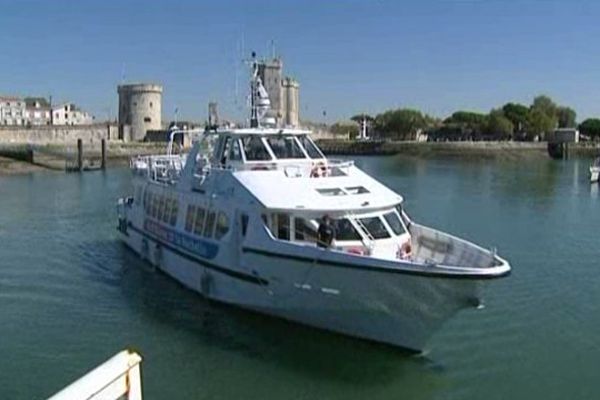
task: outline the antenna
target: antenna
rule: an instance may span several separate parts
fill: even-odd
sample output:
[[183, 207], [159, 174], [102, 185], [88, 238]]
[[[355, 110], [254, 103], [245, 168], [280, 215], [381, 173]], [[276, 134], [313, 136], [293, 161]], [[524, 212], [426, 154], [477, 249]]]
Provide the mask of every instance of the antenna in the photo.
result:
[[121, 84], [124, 84], [125, 78], [125, 63], [122, 63], [121, 74]]
[[273, 38], [271, 41], [271, 53], [272, 57], [270, 58], [275, 59], [275, 44]]

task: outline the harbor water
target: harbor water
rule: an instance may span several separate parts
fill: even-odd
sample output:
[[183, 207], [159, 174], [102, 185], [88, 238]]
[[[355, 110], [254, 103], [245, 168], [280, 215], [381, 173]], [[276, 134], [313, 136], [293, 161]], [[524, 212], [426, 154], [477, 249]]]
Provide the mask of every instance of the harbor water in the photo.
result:
[[554, 161], [540, 157], [513, 157], [495, 160], [423, 159], [395, 156], [356, 158], [359, 166], [405, 196], [406, 208], [413, 219], [494, 248], [511, 262], [514, 271], [510, 277], [488, 283], [484, 308], [463, 311], [437, 333], [422, 356], [409, 355], [393, 348], [343, 337], [209, 302], [142, 262], [118, 241], [115, 205], [117, 197], [130, 192], [130, 175], [127, 168], [77, 174], [46, 172], [0, 178], [0, 399], [45, 398], [125, 347], [141, 352], [144, 398], [153, 399], [589, 399], [598, 398], [600, 390], [600, 202], [599, 186], [588, 184], [588, 159]]

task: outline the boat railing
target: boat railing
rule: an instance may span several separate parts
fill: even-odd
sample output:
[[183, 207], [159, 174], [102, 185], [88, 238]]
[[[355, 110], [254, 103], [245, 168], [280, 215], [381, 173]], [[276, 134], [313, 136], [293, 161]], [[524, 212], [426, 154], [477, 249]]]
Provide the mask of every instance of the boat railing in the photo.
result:
[[178, 180], [185, 164], [185, 156], [181, 155], [152, 155], [150, 156], [139, 156], [131, 160], [131, 168], [136, 175], [143, 176], [149, 179], [161, 182], [168, 183]]
[[138, 353], [127, 350], [124, 350], [83, 376], [48, 399], [50, 400], [93, 399], [118, 400], [116, 399], [138, 400], [142, 400], [142, 389], [140, 367], [142, 359]]

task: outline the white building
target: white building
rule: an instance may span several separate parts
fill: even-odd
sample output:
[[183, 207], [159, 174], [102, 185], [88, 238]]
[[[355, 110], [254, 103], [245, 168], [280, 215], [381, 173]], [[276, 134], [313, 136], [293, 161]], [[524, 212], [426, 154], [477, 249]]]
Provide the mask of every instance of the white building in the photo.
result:
[[84, 125], [93, 123], [93, 117], [88, 113], [82, 110], [72, 103], [64, 103], [64, 104], [57, 106], [52, 107], [52, 111], [53, 115], [52, 122], [53, 125]]
[[45, 98], [41, 97], [25, 97], [25, 104], [26, 108], [25, 113], [26, 124], [29, 125], [39, 126], [40, 125], [51, 125], [51, 108], [49, 102]]
[[25, 115], [26, 109], [24, 100], [18, 97], [10, 96], [0, 96], [0, 125], [25, 125]]

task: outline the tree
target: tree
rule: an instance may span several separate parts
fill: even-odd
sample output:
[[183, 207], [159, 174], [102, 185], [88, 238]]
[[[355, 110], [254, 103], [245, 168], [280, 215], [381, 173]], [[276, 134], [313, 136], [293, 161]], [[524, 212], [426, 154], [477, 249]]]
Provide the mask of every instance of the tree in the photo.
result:
[[581, 134], [588, 136], [592, 138], [596, 139], [600, 138], [600, 119], [596, 118], [590, 118], [583, 121], [579, 126], [579, 130]]
[[510, 102], [505, 104], [502, 108], [502, 111], [505, 117], [510, 120], [513, 125], [514, 131], [516, 133], [521, 133], [525, 128], [527, 123], [527, 119], [529, 112], [529, 108], [524, 105]]
[[551, 98], [545, 95], [540, 95], [535, 97], [532, 105], [530, 110], [537, 110], [543, 113], [549, 117], [556, 117], [557, 113], [558, 106], [555, 104]]
[[499, 110], [492, 110], [487, 118], [487, 122], [486, 133], [495, 137], [499, 139], [507, 139], [511, 138], [513, 134], [514, 126], [512, 122], [505, 116], [502, 110], [498, 109]]
[[367, 114], [358, 114], [354, 116], [349, 119], [359, 124], [362, 123], [363, 119], [366, 120], [367, 123], [370, 123], [374, 121], [374, 118], [371, 116]]
[[476, 133], [480, 133], [484, 131], [487, 123], [487, 115], [480, 113], [468, 111], [457, 111], [444, 121], [445, 124], [456, 124], [464, 127], [471, 130]]
[[576, 112], [572, 109], [568, 107], [564, 106], [557, 107], [557, 114], [558, 124], [559, 128], [572, 128], [576, 126]]
[[536, 108], [532, 108], [528, 115], [527, 122], [527, 134], [530, 139], [532, 139], [536, 136], [541, 137], [539, 138], [544, 140], [545, 134], [553, 130], [556, 126], [557, 120], [553, 115], [547, 115], [542, 109]]
[[395, 110], [389, 110], [375, 117], [375, 130], [385, 137], [396, 139], [413, 139], [419, 130], [424, 129], [433, 124], [433, 119], [427, 115], [423, 115], [420, 111], [411, 109], [397, 109]]

